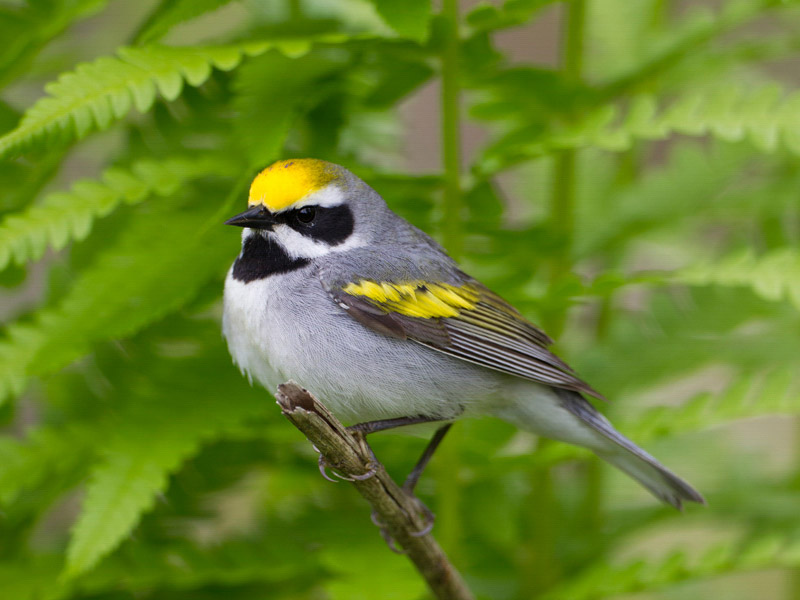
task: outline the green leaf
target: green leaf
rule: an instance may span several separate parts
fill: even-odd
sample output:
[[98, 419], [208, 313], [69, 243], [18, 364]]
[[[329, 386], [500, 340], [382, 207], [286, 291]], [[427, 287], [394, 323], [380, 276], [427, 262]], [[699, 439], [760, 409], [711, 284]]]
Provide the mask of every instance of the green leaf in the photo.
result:
[[88, 450], [93, 451], [91, 441], [94, 430], [82, 424], [71, 423], [54, 426], [43, 426], [30, 433], [23, 442], [9, 437], [0, 437], [0, 503], [8, 507], [24, 492], [34, 489], [43, 482], [49, 479], [59, 479], [87, 458]]
[[214, 68], [228, 71], [238, 66], [245, 56], [256, 56], [271, 48], [276, 48], [294, 55], [305, 53], [312, 44], [307, 41], [283, 40], [274, 43], [260, 42], [248, 42], [236, 45], [182, 48], [162, 46], [118, 49], [118, 57], [101, 57], [93, 62], [79, 65], [74, 72], [62, 74], [57, 81], [46, 85], [47, 96], [39, 100], [26, 112], [17, 128], [0, 138], [0, 158], [12, 156], [28, 148], [41, 148], [58, 139], [82, 138], [95, 129], [107, 129], [114, 120], [122, 118], [134, 107], [140, 112], [148, 111], [159, 94], [166, 100], [173, 100], [181, 93], [184, 83], [195, 87], [205, 83]]
[[231, 2], [233, 0], [162, 0], [141, 26], [135, 38], [136, 44], [145, 44], [153, 42], [161, 38], [177, 25], [206, 13], [213, 11]]
[[593, 600], [642, 591], [654, 591], [682, 582], [702, 579], [734, 572], [741, 573], [759, 569], [782, 567], [797, 567], [800, 563], [800, 542], [794, 535], [767, 531], [738, 546], [730, 541], [710, 544], [701, 549], [699, 556], [696, 550], [675, 550], [662, 557], [648, 560], [634, 558], [614, 565], [605, 560], [594, 564], [542, 595], [543, 600], [566, 598], [573, 600]]
[[147, 159], [136, 162], [129, 168], [112, 167], [105, 171], [99, 180], [82, 180], [74, 184], [70, 192], [57, 192], [47, 195], [42, 202], [20, 213], [11, 214], [0, 222], [0, 270], [11, 264], [20, 264], [40, 258], [48, 246], [59, 251], [71, 241], [85, 238], [91, 230], [96, 219], [107, 215], [122, 204], [137, 204], [155, 195], [165, 197], [173, 194], [190, 180], [205, 177], [236, 174], [237, 166], [224, 156], [215, 155], [192, 158], [182, 157], [170, 157], [158, 161]]
[[0, 52], [0, 87], [4, 87], [9, 82], [23, 74], [28, 74], [32, 61], [47, 44], [60, 36], [71, 26], [83, 19], [91, 16], [100, 11], [108, 4], [108, 0], [57, 0], [50, 2], [27, 2], [14, 11], [7, 9], [3, 11], [0, 21], [0, 38], [3, 42]]
[[391, 0], [371, 0], [383, 20], [395, 31], [401, 36], [421, 43], [428, 37], [432, 10], [431, 5], [431, 0], [407, 0], [403, 2], [398, 2]]
[[617, 152], [630, 149], [636, 140], [663, 140], [674, 134], [697, 136], [710, 135], [726, 142], [750, 141], [762, 152], [772, 152], [782, 145], [794, 154], [800, 154], [800, 110], [800, 92], [785, 96], [778, 85], [769, 84], [756, 88], [748, 88], [738, 85], [718, 85], [685, 93], [665, 106], [659, 106], [659, 100], [651, 95], [640, 95], [633, 98], [624, 113], [615, 105], [607, 105], [592, 112], [574, 124], [564, 124], [540, 135], [531, 135], [527, 124], [517, 127], [492, 144], [486, 151], [482, 160], [481, 170], [488, 173], [495, 172], [516, 163], [566, 149], [592, 147]]
[[329, 93], [331, 88], [325, 83], [331, 79], [334, 85], [338, 85], [335, 75], [343, 71], [348, 65], [349, 53], [337, 48], [329, 48], [322, 51], [316, 51], [302, 57], [288, 58], [276, 52], [270, 52], [249, 62], [237, 71], [234, 87], [236, 94], [234, 105], [237, 115], [234, 123], [237, 143], [244, 147], [250, 164], [254, 168], [263, 168], [271, 158], [275, 156], [283, 140], [270, 134], [275, 130], [285, 130], [296, 114], [307, 110]]
[[[605, 37], [604, 43], [589, 47], [589, 62], [594, 64], [590, 71], [597, 77], [611, 76], [612, 80], [601, 87], [602, 93], [608, 98], [643, 89], [652, 84], [662, 85], [666, 76], [676, 69], [686, 68], [700, 75], [699, 83], [705, 83], [725, 71], [698, 70], [697, 65], [706, 53], [713, 52], [717, 46], [714, 42], [723, 38], [725, 34], [763, 17], [770, 12], [788, 8], [788, 4], [777, 0], [739, 0], [725, 3], [716, 14], [704, 6], [699, 6], [680, 21], [662, 23], [660, 32], [655, 25], [669, 13], [655, 2], [650, 15], [640, 11], [642, 2], [631, 6], [624, 1], [621, 8], [629, 14], [622, 15], [616, 7], [594, 5], [596, 14], [590, 16], [594, 27], [606, 30], [595, 37]], [[614, 34], [621, 27], [629, 30], [621, 36]], [[626, 19], [626, 24], [621, 26], [617, 24], [620, 18]], [[608, 72], [610, 70], [622, 70], [617, 74]], [[787, 18], [776, 14], [775, 19]], [[638, 45], [635, 49], [625, 43]], [[649, 19], [650, 27], [645, 26]]]
[[690, 266], [675, 275], [676, 281], [693, 285], [717, 285], [749, 288], [762, 298], [772, 301], [788, 300], [800, 311], [800, 252], [792, 248], [782, 248], [770, 252], [762, 256], [758, 256], [750, 249], [737, 252], [718, 261]]
[[712, 393], [703, 393], [678, 406], [661, 406], [648, 409], [622, 421], [621, 429], [638, 442], [699, 430], [757, 416], [800, 413], [800, 382], [797, 378], [797, 365], [788, 368], [774, 369], [765, 373], [743, 372], [721, 391]]
[[[106, 441], [101, 460], [93, 469], [80, 516], [74, 527], [68, 549], [64, 576], [71, 578], [86, 572], [127, 537], [142, 515], [152, 507], [157, 495], [166, 489], [169, 475], [174, 471], [205, 442], [220, 436], [248, 417], [264, 411], [270, 404], [267, 392], [240, 394], [233, 403], [228, 401], [228, 395], [238, 387], [229, 385], [232, 378], [208, 377], [209, 366], [226, 365], [227, 357], [223, 351], [214, 353], [211, 361], [203, 357], [180, 361], [168, 361], [168, 368], [152, 370], [147, 380], [136, 382], [122, 393], [119, 426], [110, 439]], [[172, 376], [175, 370], [182, 371], [179, 377]], [[224, 368], [237, 377], [230, 366]]]
[[141, 210], [129, 220], [127, 226], [108, 247], [76, 280], [71, 289], [55, 307], [40, 311], [33, 323], [16, 323], [7, 328], [7, 338], [0, 345], [0, 399], [23, 390], [29, 376], [52, 372], [88, 352], [94, 342], [128, 335], [185, 304], [209, 278], [222, 275], [235, 252], [235, 241], [222, 225], [223, 213], [213, 201], [195, 202], [190, 210], [165, 201]]
[[[156, 589], [159, 597], [170, 597], [169, 592], [173, 590], [185, 590], [187, 595], [178, 597], [205, 597], [206, 590], [228, 598], [234, 594], [239, 586], [250, 584], [264, 584], [263, 593], [245, 593], [242, 598], [284, 598], [297, 600], [309, 597], [307, 591], [331, 576], [318, 557], [304, 547], [292, 548], [293, 544], [280, 544], [272, 535], [258, 535], [248, 539], [227, 541], [206, 547], [180, 541], [138, 541], [128, 544], [106, 560], [96, 569], [77, 580], [74, 585], [85, 594], [95, 595], [115, 593], [123, 580], [127, 591], [150, 595]], [[291, 530], [285, 534], [293, 539]]]
[[555, 3], [560, 0], [506, 0], [500, 7], [485, 2], [481, 2], [467, 13], [466, 22], [474, 31], [490, 31], [522, 25], [529, 21], [536, 12], [548, 5]]
[[[765, 192], [759, 186], [760, 180], [754, 172], [761, 166], [747, 146], [718, 144], [710, 147], [693, 142], [675, 143], [665, 164], [643, 173], [623, 188], [615, 187], [604, 193], [596, 194], [594, 179], [590, 192], [596, 195], [581, 200], [576, 217], [576, 235], [574, 255], [579, 258], [586, 258], [603, 253], [623, 255], [630, 244], [644, 239], [651, 230], [680, 228], [689, 219], [708, 219], [717, 211], [726, 209], [739, 213], [743, 210], [742, 201], [733, 201], [732, 190], [755, 188], [754, 196], [759, 197]], [[770, 180], [770, 170], [763, 178]], [[602, 165], [607, 172], [608, 166]]]

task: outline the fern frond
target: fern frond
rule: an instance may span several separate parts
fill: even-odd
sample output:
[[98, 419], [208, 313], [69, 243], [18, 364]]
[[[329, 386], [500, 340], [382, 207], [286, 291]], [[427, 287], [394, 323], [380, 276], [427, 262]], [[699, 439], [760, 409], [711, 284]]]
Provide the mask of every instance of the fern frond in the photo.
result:
[[541, 135], [526, 135], [526, 124], [515, 129], [486, 149], [479, 169], [486, 173], [493, 173], [519, 162], [552, 153], [560, 150], [591, 147], [617, 152], [629, 149], [636, 140], [663, 140], [673, 134], [696, 136], [710, 135], [728, 142], [751, 141], [761, 152], [775, 151], [781, 145], [794, 154], [800, 154], [800, 93], [784, 95], [779, 85], [768, 84], [755, 89], [733, 85], [717, 86], [683, 94], [665, 107], [660, 107], [657, 99], [650, 95], [640, 95], [633, 98], [625, 112], [616, 105], [603, 106], [579, 121]]
[[603, 252], [622, 252], [628, 247], [626, 241], [639, 239], [651, 229], [667, 228], [685, 219], [707, 214], [712, 207], [730, 206], [732, 210], [741, 209], [741, 202], [735, 204], [731, 199], [731, 192], [744, 177], [751, 186], [755, 178], [750, 169], [755, 163], [752, 152], [741, 145], [718, 144], [710, 149], [692, 141], [684, 143], [676, 143], [671, 149], [668, 161], [661, 167], [649, 171], [623, 189], [613, 189], [596, 202], [581, 202], [578, 207], [574, 256], [584, 258]]
[[797, 377], [797, 366], [761, 374], [745, 373], [720, 392], [701, 394], [679, 406], [664, 406], [654, 407], [640, 413], [621, 426], [626, 433], [638, 441], [667, 437], [676, 434], [697, 431], [743, 419], [769, 415], [800, 413], [800, 381]]
[[[74, 582], [85, 595], [96, 596], [113, 592], [119, 588], [119, 582], [124, 580], [128, 591], [150, 594], [155, 590], [183, 590], [200, 596], [205, 586], [212, 586], [226, 597], [230, 597], [229, 590], [243, 584], [265, 584], [270, 586], [266, 594], [256, 594], [256, 597], [275, 598], [298, 598], [298, 591], [310, 588], [331, 576], [329, 569], [323, 566], [323, 558], [317, 553], [310, 553], [300, 543], [278, 544], [275, 530], [271, 534], [254, 536], [247, 539], [219, 543], [205, 548], [188, 543], [160, 540], [156, 542], [137, 541], [125, 546], [90, 573]], [[297, 539], [298, 531], [287, 532], [288, 539]], [[255, 596], [252, 592], [243, 596], [247, 598]]]
[[92, 440], [96, 431], [77, 424], [60, 424], [56, 427], [52, 426], [43, 426], [33, 431], [22, 441], [6, 436], [0, 437], [0, 504], [7, 506], [14, 502], [19, 495], [28, 490], [34, 489], [42, 482], [48, 479], [63, 479], [64, 475], [86, 460], [95, 450]]
[[95, 220], [108, 214], [123, 203], [135, 204], [143, 201], [152, 195], [170, 196], [189, 180], [209, 176], [227, 176], [236, 174], [238, 166], [220, 155], [196, 158], [174, 157], [158, 161], [144, 160], [134, 163], [129, 169], [114, 167], [107, 169], [98, 180], [82, 180], [75, 183], [69, 192], [58, 192], [47, 195], [40, 204], [33, 206], [22, 212], [10, 215], [0, 222], [0, 271], [11, 263], [20, 264], [40, 258], [48, 246], [55, 250], [60, 250], [73, 240], [83, 239], [91, 230]]
[[67, 553], [65, 576], [71, 578], [87, 571], [125, 539], [138, 522], [142, 514], [152, 507], [157, 495], [166, 489], [169, 476], [205, 441], [224, 434], [227, 428], [235, 426], [245, 418], [263, 410], [267, 405], [249, 395], [238, 397], [235, 403], [226, 402], [226, 393], [216, 390], [204, 390], [204, 373], [196, 373], [195, 389], [189, 394], [164, 380], [158, 392], [148, 391], [150, 399], [144, 396], [134, 406], [132, 411], [122, 411], [123, 422], [113, 438], [108, 441], [104, 457], [92, 472], [81, 514], [73, 529]]
[[401, 4], [390, 0], [370, 0], [381, 17], [391, 28], [401, 36], [420, 43], [424, 42], [428, 35], [432, 6], [431, 0], [407, 0]]
[[[631, 66], [608, 83], [601, 86], [601, 96], [608, 99], [642, 89], [650, 83], [663, 80], [665, 74], [690, 62], [698, 73], [695, 62], [702, 59], [703, 54], [713, 50], [712, 42], [722, 37], [726, 33], [741, 27], [773, 10], [785, 8], [785, 4], [774, 0], [738, 0], [726, 3], [716, 13], [705, 6], [699, 6], [680, 22], [670, 23], [655, 40], [648, 31], [648, 43], [644, 45], [645, 55], [638, 57], [634, 56], [602, 59], [608, 52], [595, 52], [598, 63], [616, 63], [621, 58]], [[613, 19], [617, 14], [607, 10], [597, 12], [601, 18]], [[595, 26], [614, 35], [609, 21], [604, 25], [595, 21]], [[706, 78], [714, 71], [703, 71]], [[604, 65], [597, 64], [602, 72]], [[643, 29], [640, 23], [639, 31]]]
[[769, 532], [761, 535], [743, 544], [734, 544], [730, 542], [719, 543], [707, 547], [698, 558], [690, 558], [697, 553], [681, 550], [675, 551], [665, 557], [655, 560], [634, 559], [618, 565], [605, 563], [597, 565], [569, 578], [568, 582], [548, 591], [542, 598], [548, 600], [568, 598], [572, 600], [594, 600], [641, 591], [651, 591], [684, 582], [698, 580], [735, 572], [744, 572], [762, 569], [800, 566], [800, 540], [783, 534]]
[[29, 2], [21, 6], [11, 14], [9, 9], [0, 9], [0, 14], [8, 20], [0, 26], [0, 38], [3, 42], [0, 52], [0, 87], [4, 87], [8, 83], [29, 69], [32, 61], [46, 45], [78, 21], [91, 16], [100, 11], [108, 4], [108, 0], [83, 0], [63, 1], [43, 3]]
[[[5, 560], [0, 563], [0, 580], [7, 597], [14, 600], [60, 600], [68, 598], [100, 597], [118, 593], [122, 585], [128, 593], [163, 598], [207, 596], [206, 590], [213, 590], [213, 595], [229, 598], [262, 598], [294, 600], [307, 597], [303, 592], [332, 577], [330, 566], [324, 565], [324, 558], [317, 552], [308, 552], [307, 543], [276, 543], [277, 539], [294, 541], [299, 538], [297, 529], [277, 532], [272, 527], [269, 535], [261, 535], [218, 543], [205, 547], [182, 540], [132, 540], [90, 572], [70, 581], [58, 577], [63, 568], [61, 555], [55, 553], [38, 556], [33, 560]], [[236, 595], [240, 586], [246, 586], [244, 594]]]
[[245, 56], [256, 56], [273, 47], [294, 56], [307, 52], [311, 46], [310, 40], [284, 40], [273, 42], [248, 42], [236, 45], [197, 47], [181, 47], [153, 46], [120, 48], [117, 57], [101, 57], [93, 62], [80, 65], [72, 72], [61, 75], [58, 80], [45, 86], [47, 96], [39, 100], [26, 112], [17, 128], [0, 138], [0, 158], [12, 156], [30, 147], [42, 146], [45, 140], [82, 138], [95, 129], [103, 130], [125, 115], [134, 107], [141, 112], [149, 110], [159, 93], [165, 100], [173, 100], [179, 96], [185, 83], [196, 87], [205, 82], [214, 68], [228, 71], [238, 66]]
[[236, 94], [233, 103], [236, 113], [233, 125], [237, 142], [244, 150], [251, 165], [263, 166], [278, 150], [283, 139], [276, 139], [271, 132], [283, 130], [296, 113], [311, 106], [330, 93], [330, 86], [324, 83], [329, 79], [337, 80], [332, 76], [348, 67], [351, 56], [340, 49], [335, 48], [324, 51], [314, 51], [302, 57], [290, 58], [271, 52], [250, 61], [237, 70], [234, 82]]
[[[194, 201], [191, 210], [182, 209], [173, 202], [155, 203], [132, 217], [124, 230], [77, 279], [69, 292], [52, 308], [40, 310], [32, 323], [15, 323], [6, 328], [7, 338], [0, 343], [0, 401], [24, 389], [28, 376], [53, 372], [89, 351], [92, 344], [101, 340], [129, 335], [189, 301], [206, 281], [223, 273], [235, 252], [236, 242], [221, 224], [223, 215], [230, 211], [232, 202], [244, 184], [243, 179], [225, 203]], [[164, 230], [160, 223], [169, 223], [169, 233]]]
[[163, 0], [142, 25], [135, 37], [135, 43], [140, 44], [150, 43], [161, 38], [175, 26], [204, 14], [215, 10], [231, 2], [233, 0]]
[[750, 248], [716, 262], [691, 266], [676, 274], [675, 281], [692, 285], [717, 285], [737, 287], [748, 287], [765, 300], [776, 301], [788, 300], [800, 311], [800, 252], [792, 248], [781, 248], [758, 257]]
[[487, 2], [481, 2], [466, 14], [466, 22], [474, 31], [491, 31], [518, 26], [525, 23], [538, 11], [548, 5], [556, 2], [558, 0], [507, 0], [500, 6], [496, 6]]

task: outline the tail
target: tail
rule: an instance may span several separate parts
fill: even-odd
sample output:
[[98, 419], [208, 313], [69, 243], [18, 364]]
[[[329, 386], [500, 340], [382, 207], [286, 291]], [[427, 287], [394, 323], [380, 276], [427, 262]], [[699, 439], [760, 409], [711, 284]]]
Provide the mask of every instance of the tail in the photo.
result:
[[585, 399], [574, 391], [555, 390], [564, 407], [602, 437], [600, 445], [592, 444], [591, 449], [600, 457], [618, 468], [640, 483], [658, 498], [680, 510], [683, 500], [705, 504], [704, 497], [687, 482], [662, 465], [652, 456], [615, 430], [609, 421], [602, 415]]

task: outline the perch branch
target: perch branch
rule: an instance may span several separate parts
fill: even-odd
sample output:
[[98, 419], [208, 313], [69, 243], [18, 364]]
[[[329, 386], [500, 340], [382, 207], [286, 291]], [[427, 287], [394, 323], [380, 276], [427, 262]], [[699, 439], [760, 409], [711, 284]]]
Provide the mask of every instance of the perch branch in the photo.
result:
[[[419, 534], [427, 529], [425, 519], [416, 500], [401, 489], [387, 473], [383, 466], [377, 462], [362, 435], [351, 433], [318, 401], [306, 390], [291, 381], [279, 386], [276, 396], [278, 404], [289, 421], [303, 433], [325, 458], [330, 467], [351, 481], [358, 491], [372, 506], [375, 516], [391, 538], [399, 544], [425, 580], [436, 598], [443, 600], [473, 600], [473, 596], [461, 577], [430, 533]], [[372, 471], [374, 475], [364, 478]]]

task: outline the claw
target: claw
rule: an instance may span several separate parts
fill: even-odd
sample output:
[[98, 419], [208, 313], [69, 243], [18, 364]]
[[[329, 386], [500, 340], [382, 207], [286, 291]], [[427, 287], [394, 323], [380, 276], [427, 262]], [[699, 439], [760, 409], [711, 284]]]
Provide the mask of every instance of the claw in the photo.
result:
[[385, 528], [380, 528], [379, 530], [384, 540], [391, 551], [397, 554], [403, 555], [408, 553], [406, 550], [400, 549], [395, 545], [395, 541], [388, 532]]
[[356, 481], [363, 481], [375, 476], [377, 472], [377, 467], [374, 463], [370, 463], [366, 472], [362, 474], [358, 475], [352, 475], [348, 476], [342, 475], [336, 472], [337, 471], [332, 471], [335, 476], [342, 480], [351, 482]]
[[423, 537], [431, 532], [434, 526], [435, 522], [435, 517], [433, 513], [423, 505], [425, 509], [425, 513], [426, 523], [424, 527], [419, 531], [409, 533], [413, 537]]
[[409, 534], [413, 537], [423, 537], [431, 532], [435, 523], [435, 515], [420, 499], [412, 494], [409, 494], [412, 500], [416, 503], [420, 513], [423, 517], [425, 521], [424, 527], [418, 531]]
[[370, 461], [367, 466], [368, 470], [364, 473], [360, 475], [351, 475], [352, 480], [364, 481], [373, 477], [377, 474], [378, 470], [378, 464], [374, 461]]
[[377, 512], [373, 510], [370, 515], [370, 519], [373, 524], [377, 527], [381, 529], [385, 529], [386, 525], [386, 524], [380, 521]]
[[[327, 470], [328, 466], [327, 461], [321, 453], [318, 458], [318, 467], [320, 472], [324, 479], [328, 480], [328, 481], [336, 483], [338, 481], [327, 474]], [[333, 475], [336, 475], [335, 471]]]
[[[364, 473], [359, 475], [345, 476], [340, 474], [332, 469], [331, 470], [334, 476], [341, 480], [350, 481], [363, 481], [375, 476], [379, 470], [376, 462], [371, 461], [368, 465], [368, 470]], [[324, 456], [320, 452], [318, 459], [318, 465], [321, 475], [327, 480], [335, 483], [338, 481], [327, 474], [327, 469], [331, 468], [330, 466]], [[318, 449], [314, 446], [314, 450], [319, 453]]]

